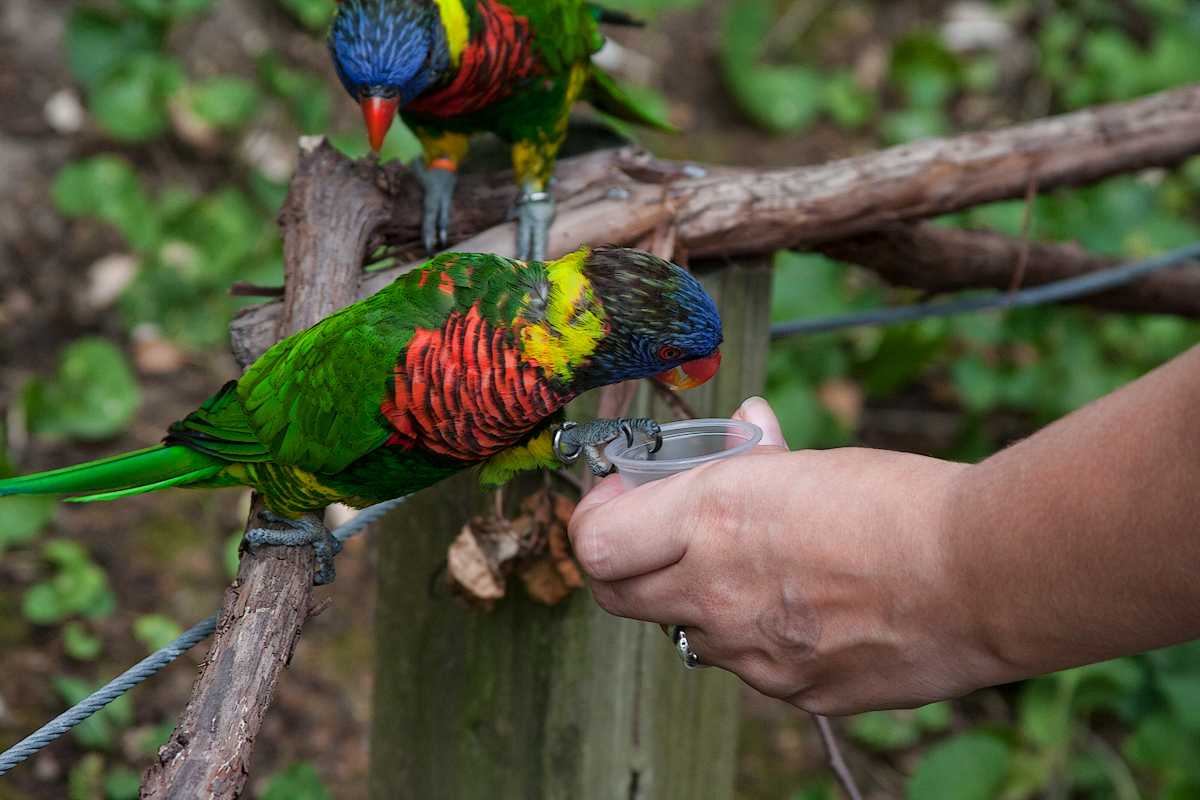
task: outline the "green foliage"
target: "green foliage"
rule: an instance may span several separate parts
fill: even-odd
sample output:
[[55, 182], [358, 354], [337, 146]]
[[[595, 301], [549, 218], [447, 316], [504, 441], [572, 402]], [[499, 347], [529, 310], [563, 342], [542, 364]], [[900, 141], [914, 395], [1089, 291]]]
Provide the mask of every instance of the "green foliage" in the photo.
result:
[[952, 713], [950, 703], [941, 702], [924, 706], [915, 710], [885, 711], [869, 712], [855, 717], [850, 728], [850, 734], [854, 739], [875, 750], [886, 751], [910, 747], [918, 743], [923, 733], [938, 733], [949, 727]]
[[81, 622], [73, 621], [63, 626], [61, 637], [64, 649], [71, 658], [82, 661], [92, 660], [99, 656], [103, 648], [103, 642], [99, 637], [89, 633]]
[[260, 98], [256, 87], [247, 80], [231, 76], [219, 76], [189, 87], [187, 102], [196, 115], [214, 128], [221, 130], [230, 130], [249, 122], [258, 110]]
[[98, 753], [88, 753], [71, 769], [68, 779], [68, 800], [103, 800], [104, 757]]
[[42, 551], [43, 557], [57, 568], [51, 578], [35, 583], [25, 594], [22, 605], [22, 611], [26, 619], [37, 624], [51, 625], [76, 614], [89, 619], [100, 619], [109, 616], [116, 607], [116, 598], [109, 586], [107, 575], [101, 567], [93, 562], [86, 550], [76, 543], [65, 539], [55, 539], [46, 543]]
[[196, 350], [219, 345], [226, 340], [228, 323], [235, 305], [225, 292], [235, 279], [268, 284], [282, 283], [282, 250], [275, 227], [263, 208], [250, 201], [239, 189], [226, 186], [205, 197], [172, 187], [153, 200], [130, 164], [116, 155], [102, 155], [66, 165], [55, 178], [54, 199], [64, 214], [93, 216], [117, 227], [143, 262], [121, 299], [121, 309], [130, 328], [142, 322], [154, 322], [167, 337]]
[[737, 0], [728, 6], [722, 29], [720, 51], [723, 75], [737, 102], [754, 121], [769, 131], [780, 134], [795, 133], [809, 128], [823, 112], [828, 112], [837, 124], [847, 130], [857, 130], [864, 125], [874, 110], [874, 98], [857, 85], [851, 72], [844, 70], [828, 73], [812, 65], [800, 64], [769, 64], [764, 62], [764, 52], [774, 20], [770, 5], [754, 0]]
[[305, 27], [314, 32], [324, 32], [331, 23], [337, 8], [336, 0], [280, 0], [280, 4], [290, 13]]
[[[119, 746], [121, 733], [133, 723], [134, 719], [132, 704], [128, 695], [122, 695], [73, 728], [72, 735], [85, 747], [92, 750], [109, 751]], [[79, 678], [66, 675], [56, 675], [50, 681], [67, 706], [74, 706], [105, 684], [107, 680], [90, 683]]]
[[1011, 754], [1010, 746], [1003, 738], [981, 731], [972, 731], [942, 742], [930, 749], [915, 770], [908, 784], [906, 795], [907, 800], [990, 800], [995, 797], [1008, 771]]
[[13, 496], [0, 498], [0, 556], [5, 549], [29, 543], [53, 521], [58, 505], [56, 499], [51, 496]]
[[133, 417], [141, 403], [140, 389], [124, 354], [109, 341], [99, 337], [85, 337], [74, 342], [60, 353], [58, 366], [54, 378], [48, 381], [38, 378], [31, 379], [22, 390], [21, 401], [29, 429], [38, 434], [61, 438], [102, 439], [110, 437], [124, 428]]
[[299, 762], [280, 772], [275, 773], [269, 780], [266, 788], [261, 796], [261, 800], [332, 800], [332, 796], [321, 780], [314, 766], [308, 762]]
[[152, 209], [150, 198], [133, 167], [124, 159], [116, 155], [102, 154], [86, 160], [68, 163], [55, 177], [52, 193], [56, 206], [66, 216], [93, 216], [115, 227], [135, 250], [144, 251], [151, 249], [160, 236], [156, 214]]
[[126, 767], [118, 766], [111, 769], [106, 776], [104, 782], [104, 789], [105, 797], [109, 800], [136, 800], [139, 796], [140, 785], [142, 777], [141, 773]]
[[155, 652], [182, 635], [183, 631], [179, 624], [166, 615], [156, 613], [140, 616], [134, 626], [134, 636], [144, 644], [150, 652]]
[[288, 69], [271, 52], [265, 52], [257, 59], [260, 77], [268, 91], [281, 99], [287, 107], [294, 121], [304, 134], [321, 133], [328, 125], [332, 109], [332, 100], [328, 87], [317, 76]]

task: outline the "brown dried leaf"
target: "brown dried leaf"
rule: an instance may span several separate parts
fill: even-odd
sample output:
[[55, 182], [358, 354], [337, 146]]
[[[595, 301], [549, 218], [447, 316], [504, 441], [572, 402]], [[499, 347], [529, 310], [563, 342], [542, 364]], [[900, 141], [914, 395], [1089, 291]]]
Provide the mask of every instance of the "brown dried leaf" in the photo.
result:
[[523, 562], [517, 571], [524, 583], [527, 592], [532, 598], [546, 606], [554, 606], [571, 594], [572, 588], [567, 586], [552, 559], [546, 556], [540, 556], [534, 559]]
[[468, 597], [483, 601], [489, 609], [491, 604], [505, 596], [505, 585], [503, 576], [493, 571], [485, 551], [468, 523], [450, 546], [448, 552], [448, 576]]

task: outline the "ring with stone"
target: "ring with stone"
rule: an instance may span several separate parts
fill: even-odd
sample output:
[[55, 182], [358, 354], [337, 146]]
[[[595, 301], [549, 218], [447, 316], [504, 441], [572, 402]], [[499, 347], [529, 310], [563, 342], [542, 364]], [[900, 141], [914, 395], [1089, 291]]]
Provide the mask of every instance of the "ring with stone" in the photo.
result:
[[690, 647], [684, 627], [679, 625], [670, 625], [666, 630], [687, 669], [705, 668], [712, 665], [703, 663]]

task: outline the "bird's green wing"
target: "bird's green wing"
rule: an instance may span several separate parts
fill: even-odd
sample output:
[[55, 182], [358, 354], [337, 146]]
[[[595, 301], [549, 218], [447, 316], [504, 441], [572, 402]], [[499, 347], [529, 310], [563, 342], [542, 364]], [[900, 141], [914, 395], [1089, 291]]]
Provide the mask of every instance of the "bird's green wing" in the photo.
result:
[[382, 444], [393, 431], [379, 410], [399, 354], [412, 338], [415, 326], [437, 324], [438, 309], [406, 302], [406, 285], [395, 283], [380, 292], [277, 344], [259, 359], [238, 382], [237, 397], [248, 426], [276, 461], [313, 473], [333, 474]]
[[636, 105], [611, 77], [597, 67], [593, 67], [589, 81], [582, 97], [598, 110], [623, 120], [644, 125], [668, 132], [679, 133], [679, 129], [664, 120], [658, 118]]

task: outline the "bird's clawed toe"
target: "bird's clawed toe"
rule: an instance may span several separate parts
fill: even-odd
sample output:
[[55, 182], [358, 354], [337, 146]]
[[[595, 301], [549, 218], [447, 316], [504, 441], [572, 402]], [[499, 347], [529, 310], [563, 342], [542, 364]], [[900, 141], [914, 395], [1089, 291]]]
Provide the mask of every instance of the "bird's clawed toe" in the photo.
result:
[[259, 517], [265, 521], [285, 524], [290, 529], [255, 528], [247, 530], [242, 539], [242, 549], [253, 553], [256, 545], [270, 545], [297, 546], [312, 544], [315, 550], [318, 566], [314, 579], [314, 585], [322, 585], [332, 582], [335, 577], [333, 557], [342, 550], [342, 543], [335, 539], [317, 515], [309, 513], [296, 520], [283, 517], [268, 511], [261, 511]]
[[582, 454], [593, 474], [602, 477], [610, 474], [616, 469], [602, 458], [601, 447], [622, 436], [631, 446], [637, 433], [655, 441], [650, 452], [657, 452], [661, 446], [662, 438], [658, 423], [651, 419], [598, 418], [582, 424], [565, 421], [555, 433], [553, 449], [557, 459], [564, 464], [574, 463]]

